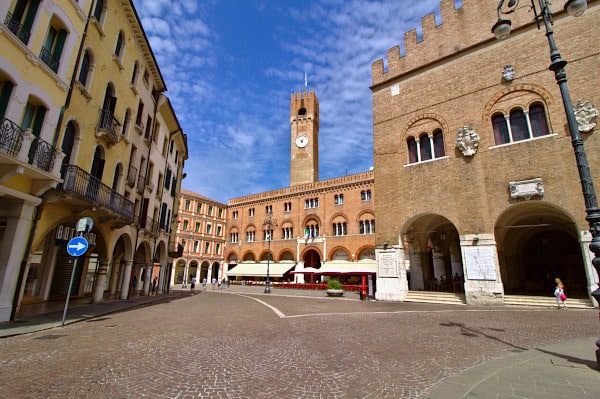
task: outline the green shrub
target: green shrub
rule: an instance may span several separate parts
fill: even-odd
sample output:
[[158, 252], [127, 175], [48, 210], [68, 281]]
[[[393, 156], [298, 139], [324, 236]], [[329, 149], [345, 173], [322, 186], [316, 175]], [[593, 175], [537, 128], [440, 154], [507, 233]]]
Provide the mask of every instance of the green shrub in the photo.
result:
[[342, 289], [342, 285], [339, 280], [335, 279], [329, 279], [327, 283], [327, 288], [330, 289], [340, 290]]

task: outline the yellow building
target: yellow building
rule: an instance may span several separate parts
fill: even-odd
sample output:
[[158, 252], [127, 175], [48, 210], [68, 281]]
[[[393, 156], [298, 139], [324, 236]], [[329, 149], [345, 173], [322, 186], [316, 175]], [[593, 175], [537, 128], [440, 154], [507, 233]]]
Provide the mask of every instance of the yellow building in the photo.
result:
[[[79, 42], [68, 54], [75, 53], [73, 80], [67, 82], [62, 102], [64, 113], [60, 116], [55, 141], [64, 155], [60, 172], [61, 183], [55, 188], [45, 193], [35, 220], [35, 226], [23, 278], [18, 281], [22, 298], [13, 305], [64, 298], [68, 293], [71, 274], [74, 268], [75, 280], [70, 294], [76, 296], [90, 296], [94, 302], [99, 302], [107, 295], [125, 299], [130, 295], [168, 289], [170, 266], [168, 259], [171, 246], [171, 220], [181, 182], [183, 165], [187, 155], [187, 142], [168, 99], [164, 94], [166, 86], [135, 9], [131, 1], [100, 0], [79, 2], [77, 15], [82, 21]], [[69, 256], [67, 242], [79, 233], [74, 228], [82, 217], [89, 217], [94, 221], [93, 230], [84, 233], [90, 248], [80, 257]], [[59, 2], [62, 9], [74, 8], [72, 1]]]
[[60, 170], [63, 154], [56, 147], [61, 110], [68, 94], [80, 41], [86, 21], [85, 16], [91, 0], [81, 2], [61, 1], [18, 0], [0, 1], [0, 15], [2, 22], [0, 30], [0, 159], [0, 321], [9, 319], [15, 312], [15, 291], [18, 283], [27, 273], [23, 258], [27, 251], [30, 243], [29, 239], [34, 219], [39, 215], [38, 210], [42, 195], [61, 181]]

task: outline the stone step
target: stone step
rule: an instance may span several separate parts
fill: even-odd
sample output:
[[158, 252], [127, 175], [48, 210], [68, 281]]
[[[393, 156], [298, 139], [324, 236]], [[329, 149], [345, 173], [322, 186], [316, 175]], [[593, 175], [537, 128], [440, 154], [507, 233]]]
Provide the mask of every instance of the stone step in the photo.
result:
[[[547, 307], [556, 307], [556, 302], [554, 297], [540, 296], [531, 296], [509, 295], [504, 295], [504, 305], [528, 306]], [[567, 302], [567, 306], [573, 308], [581, 308], [588, 309], [594, 307], [592, 301], [588, 299], [576, 298], [568, 298]]]
[[[405, 302], [437, 303], [456, 304], [466, 304], [466, 299], [464, 294], [459, 294], [443, 292], [425, 291], [408, 291]], [[505, 295], [503, 305], [519, 306], [552, 307], [556, 307], [555, 297], [539, 296]], [[594, 307], [592, 301], [588, 299], [574, 298], [567, 299], [567, 306], [571, 308], [589, 309]]]
[[408, 291], [405, 301], [406, 302], [437, 303], [458, 304], [466, 304], [465, 296], [462, 294], [457, 294], [444, 292], [422, 291]]

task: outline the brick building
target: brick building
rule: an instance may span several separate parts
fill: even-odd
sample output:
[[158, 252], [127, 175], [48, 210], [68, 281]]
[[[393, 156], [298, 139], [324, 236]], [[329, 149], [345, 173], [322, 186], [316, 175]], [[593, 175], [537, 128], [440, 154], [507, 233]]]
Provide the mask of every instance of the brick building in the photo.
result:
[[214, 279], [219, 280], [223, 278], [223, 257], [225, 241], [227, 206], [221, 203], [188, 190], [181, 189], [177, 219], [176, 241], [182, 248], [181, 256], [173, 259], [174, 272], [171, 276], [171, 285], [178, 284], [185, 286], [190, 283], [192, 276], [199, 282], [206, 278], [208, 282]]
[[[379, 218], [376, 240], [378, 265], [377, 298], [384, 300], [405, 300], [409, 291], [433, 289], [443, 276], [448, 280], [457, 274], [467, 303], [506, 303], [515, 295], [552, 296], [555, 276], [563, 279], [571, 296], [588, 300], [598, 281], [588, 246], [591, 239], [578, 172], [559, 88], [548, 66], [550, 62], [547, 38], [532, 19], [534, 14], [521, 9], [511, 15], [512, 33], [505, 41], [497, 41], [490, 31], [497, 19], [497, 0], [464, 0], [458, 9], [453, 0], [442, 0], [441, 5], [441, 23], [437, 25], [434, 14], [422, 19], [422, 37], [418, 41], [416, 30], [405, 33], [402, 53], [399, 45], [387, 51], [387, 61], [378, 60], [372, 66], [375, 186], [378, 196], [375, 211]], [[600, 104], [600, 55], [596, 39], [600, 36], [600, 1], [588, 1], [588, 10], [579, 18], [568, 16], [562, 8], [566, 1], [552, 3], [555, 38], [563, 58], [569, 62], [566, 68], [571, 95], [578, 115], [594, 114], [590, 104]], [[598, 129], [580, 126], [595, 187], [600, 187], [600, 158]]]
[[228, 232], [225, 258], [228, 269], [226, 274], [230, 280], [252, 280], [262, 282], [266, 279], [268, 263], [270, 279], [277, 281], [314, 281], [321, 278], [321, 273], [343, 272], [341, 279], [349, 283], [358, 283], [359, 272], [374, 273], [374, 234], [375, 230], [373, 172], [367, 172], [319, 181], [318, 173], [319, 104], [315, 92], [292, 93], [290, 105], [290, 187], [231, 199], [228, 203], [227, 228]]

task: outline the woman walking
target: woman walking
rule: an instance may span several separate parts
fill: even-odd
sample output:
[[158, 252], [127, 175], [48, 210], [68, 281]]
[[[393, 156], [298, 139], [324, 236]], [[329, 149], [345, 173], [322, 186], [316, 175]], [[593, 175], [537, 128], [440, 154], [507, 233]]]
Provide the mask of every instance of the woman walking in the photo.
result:
[[563, 309], [567, 310], [567, 306], [566, 302], [567, 298], [564, 292], [564, 285], [562, 281], [558, 278], [555, 278], [556, 287], [554, 292], [555, 300], [556, 298], [557, 309], [561, 309], [560, 305], [562, 302], [563, 308]]

